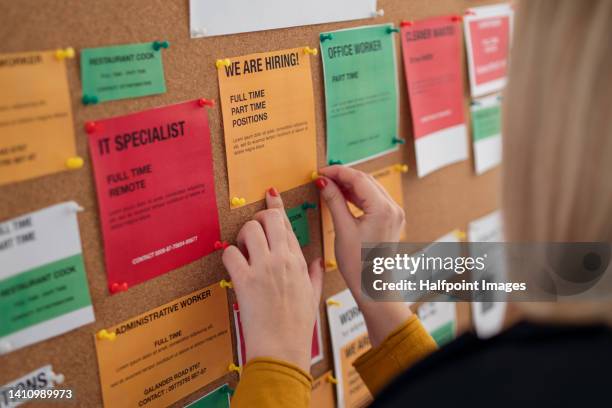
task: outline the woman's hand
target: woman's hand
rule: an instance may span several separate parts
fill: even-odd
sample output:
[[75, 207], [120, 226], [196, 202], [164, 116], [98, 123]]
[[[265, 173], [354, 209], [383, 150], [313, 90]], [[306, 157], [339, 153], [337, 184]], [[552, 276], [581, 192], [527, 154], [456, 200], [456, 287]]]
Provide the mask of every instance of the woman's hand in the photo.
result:
[[253, 219], [244, 224], [237, 237], [237, 246], [230, 246], [223, 252], [223, 262], [231, 277], [240, 308], [241, 318], [248, 360], [258, 357], [270, 357], [292, 363], [309, 373], [312, 335], [320, 300], [323, 276], [322, 259], [318, 259], [308, 267], [296, 237], [284, 209], [283, 203], [276, 189], [272, 188], [266, 194], [267, 210], [258, 212]]
[[[372, 176], [352, 168], [341, 166], [331, 166], [319, 170], [321, 177], [315, 182], [328, 206], [333, 219], [335, 232], [335, 253], [338, 267], [344, 278], [365, 318], [371, 342], [375, 346], [379, 344], [395, 329], [409, 318], [412, 313], [405, 304], [397, 302], [376, 302], [369, 300], [361, 294], [361, 248], [363, 243], [398, 242], [405, 225], [404, 211]], [[365, 213], [357, 219], [352, 215], [347, 205], [349, 201]]]

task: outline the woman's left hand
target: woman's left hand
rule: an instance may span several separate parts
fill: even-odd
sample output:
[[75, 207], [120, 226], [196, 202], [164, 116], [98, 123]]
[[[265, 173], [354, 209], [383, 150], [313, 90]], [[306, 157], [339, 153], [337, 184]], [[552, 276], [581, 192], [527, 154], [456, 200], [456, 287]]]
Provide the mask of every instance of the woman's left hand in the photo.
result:
[[308, 266], [286, 214], [282, 200], [276, 189], [271, 188], [266, 194], [267, 209], [257, 213], [252, 220], [244, 224], [237, 237], [237, 246], [230, 246], [223, 252], [223, 262], [231, 277], [240, 308], [241, 318], [248, 360], [258, 357], [269, 357], [289, 362], [309, 373], [312, 335], [320, 301], [323, 277], [322, 259], [317, 259]]

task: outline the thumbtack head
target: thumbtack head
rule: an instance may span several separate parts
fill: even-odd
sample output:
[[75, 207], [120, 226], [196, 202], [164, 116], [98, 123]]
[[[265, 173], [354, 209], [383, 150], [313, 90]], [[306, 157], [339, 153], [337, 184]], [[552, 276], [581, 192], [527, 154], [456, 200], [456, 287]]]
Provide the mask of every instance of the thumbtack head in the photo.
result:
[[405, 140], [397, 137], [395, 137], [392, 139], [392, 143], [395, 144], [404, 144], [405, 142]]
[[402, 21], [400, 24], [401, 27], [410, 27], [414, 25], [415, 24], [411, 21]]
[[83, 95], [82, 99], [82, 103], [85, 105], [93, 104], [97, 104], [98, 102], [99, 101], [97, 96], [95, 96]]
[[240, 373], [240, 367], [236, 365], [233, 363], [231, 363], [228, 367], [228, 371], [232, 372], [236, 372]]
[[225, 241], [215, 241], [214, 245], [214, 249], [217, 250], [225, 249], [230, 245]]
[[314, 181], [319, 178], [319, 175], [317, 171], [313, 171], [310, 176], [311, 180]]
[[332, 306], [341, 306], [341, 303], [338, 301], [334, 299], [328, 299], [326, 302], [327, 305]]
[[153, 44], [153, 49], [156, 51], [158, 51], [163, 48], [166, 49], [169, 47], [169, 42], [167, 41], [154, 41]]
[[65, 380], [65, 376], [62, 374], [60, 374], [52, 373], [52, 379], [55, 384], [58, 385], [62, 384]]
[[408, 165], [404, 164], [397, 164], [395, 165], [394, 166], [394, 170], [398, 171], [399, 172], [404, 173], [408, 172]]
[[386, 30], [387, 34], [397, 33], [401, 32], [399, 31], [401, 30], [395, 27], [387, 27]]
[[231, 61], [230, 60], [226, 58], [227, 59], [218, 59], [215, 64], [218, 69], [224, 66], [226, 67], [231, 65]]
[[314, 56], [318, 55], [318, 49], [316, 48], [304, 47], [303, 50], [304, 53], [308, 55], [312, 55]]
[[453, 233], [454, 236], [459, 240], [465, 240], [467, 237], [466, 233], [463, 231], [459, 230], [455, 230]]
[[72, 157], [67, 159], [65, 164], [68, 169], [74, 170], [82, 168], [84, 164], [84, 160], [80, 157], [76, 156], [78, 157]]
[[379, 9], [375, 11], [374, 10], [372, 17], [381, 17], [385, 15], [384, 9]]
[[326, 261], [325, 264], [326, 267], [329, 268], [337, 268], [337, 266], [336, 262], [332, 261]]
[[316, 209], [317, 207], [317, 205], [313, 203], [309, 202], [304, 202], [301, 207], [303, 210]]
[[320, 34], [320, 42], [323, 42], [327, 40], [331, 40], [333, 39], [333, 35], [330, 33], [322, 33], [324, 34]]
[[238, 207], [242, 206], [246, 204], [246, 200], [244, 198], [238, 197], [233, 197], [231, 200], [231, 202], [232, 206], [237, 207]]
[[455, 15], [451, 17], [451, 21], [454, 22], [458, 22], [462, 21], [462, 17], [457, 15]]
[[338, 380], [330, 373], [329, 373], [326, 378], [326, 382], [327, 381], [332, 384], [338, 384]]
[[117, 283], [116, 282], [111, 284], [110, 289], [111, 293], [115, 294], [121, 292], [127, 291], [128, 290], [128, 286], [127, 282]]
[[329, 165], [341, 165], [343, 164], [341, 160], [336, 160], [330, 159], [329, 161]]
[[85, 129], [86, 133], [91, 134], [95, 132], [96, 130], [96, 123], [94, 122], [86, 122], [85, 125]]
[[224, 279], [219, 282], [221, 288], [233, 288], [233, 285], [231, 281], [228, 281]]
[[210, 99], [209, 99], [202, 98], [198, 99], [198, 105], [201, 107], [214, 107], [215, 105], [215, 101]]

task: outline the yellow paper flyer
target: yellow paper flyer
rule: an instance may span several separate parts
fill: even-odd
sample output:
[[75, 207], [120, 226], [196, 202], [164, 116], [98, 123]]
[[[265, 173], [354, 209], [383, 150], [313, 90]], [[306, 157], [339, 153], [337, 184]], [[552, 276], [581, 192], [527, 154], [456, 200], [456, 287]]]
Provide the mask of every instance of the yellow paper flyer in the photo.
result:
[[103, 399], [105, 407], [165, 407], [226, 374], [228, 366], [232, 361], [232, 347], [226, 290], [217, 284], [205, 288], [149, 311], [96, 334], [95, 340]]
[[67, 160], [75, 155], [75, 145], [72, 114], [65, 62], [63, 57], [58, 58], [55, 51], [17, 53], [0, 55], [0, 130], [0, 185], [32, 178], [65, 170]]
[[234, 208], [263, 199], [266, 189], [274, 186], [280, 191], [285, 191], [310, 182], [310, 176], [317, 166], [316, 155], [316, 134], [313, 92], [310, 61], [311, 56], [303, 47], [266, 53], [255, 54], [218, 61], [218, 73], [225, 139], [229, 185], [230, 205]]

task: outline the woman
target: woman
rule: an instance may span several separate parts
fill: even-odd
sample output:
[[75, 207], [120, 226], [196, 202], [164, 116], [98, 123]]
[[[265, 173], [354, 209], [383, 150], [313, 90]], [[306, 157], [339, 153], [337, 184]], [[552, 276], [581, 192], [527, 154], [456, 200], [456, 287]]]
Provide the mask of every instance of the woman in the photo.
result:
[[[336, 257], [342, 274], [364, 316], [373, 348], [354, 364], [375, 398], [374, 406], [441, 406], [445, 404], [473, 406], [570, 406], [592, 401], [609, 401], [610, 368], [612, 364], [612, 333], [609, 327], [612, 306], [608, 304], [509, 304], [505, 332], [486, 341], [465, 334], [439, 351], [416, 317], [399, 303], [372, 303], [360, 295], [360, 251], [361, 243], [398, 241], [405, 214], [370, 176], [350, 168], [334, 166], [322, 169], [316, 184], [332, 213], [336, 234]], [[612, 102], [612, 52], [609, 33], [612, 16], [612, 1], [531, 0], [518, 2], [513, 55], [505, 101], [503, 198], [506, 236], [507, 241], [610, 241], [612, 234], [612, 195], [608, 178], [612, 171], [612, 128], [609, 121]], [[310, 339], [320, 299], [323, 270], [319, 260], [307, 266], [285, 214], [278, 192], [272, 188], [266, 193], [267, 208], [244, 225], [234, 245], [225, 251], [222, 259], [231, 276], [241, 309], [243, 328], [250, 360], [244, 368], [233, 402], [233, 407], [308, 407], [310, 395]], [[356, 220], [347, 209], [347, 200], [363, 209], [364, 215]]]

